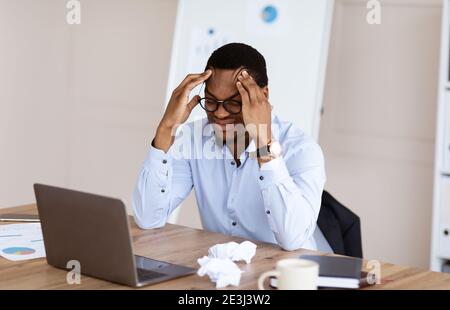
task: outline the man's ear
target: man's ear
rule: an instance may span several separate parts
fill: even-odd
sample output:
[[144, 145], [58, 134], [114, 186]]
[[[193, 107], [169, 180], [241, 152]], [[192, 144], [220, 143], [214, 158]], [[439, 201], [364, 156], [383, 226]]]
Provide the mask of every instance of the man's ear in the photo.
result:
[[267, 85], [263, 87], [262, 90], [266, 98], [269, 99], [269, 89]]

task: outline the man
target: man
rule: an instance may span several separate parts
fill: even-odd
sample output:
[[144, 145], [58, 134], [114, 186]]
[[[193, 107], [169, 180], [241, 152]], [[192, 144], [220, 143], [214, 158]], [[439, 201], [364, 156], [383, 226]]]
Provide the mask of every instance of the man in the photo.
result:
[[[311, 139], [290, 123], [282, 121], [272, 114], [272, 107], [269, 102], [269, 90], [265, 59], [257, 50], [245, 44], [230, 43], [214, 51], [207, 63], [205, 73], [188, 75], [174, 91], [158, 127], [147, 158], [141, 171], [133, 196], [133, 207], [137, 224], [144, 230], [164, 226], [170, 213], [186, 198], [194, 187], [203, 227], [208, 230], [235, 236], [277, 244], [287, 251], [302, 248], [317, 249], [314, 237], [325, 179], [324, 160], [320, 147]], [[203, 129], [197, 133], [193, 130], [183, 132], [183, 136], [175, 138], [175, 130], [181, 124], [185, 123], [194, 107], [199, 104], [206, 110], [207, 120], [199, 121]], [[175, 155], [175, 140], [191, 141], [194, 154]], [[221, 156], [213, 158], [199, 154], [198, 147], [211, 146], [211, 140]], [[195, 96], [189, 101], [189, 93], [203, 82], [205, 87], [205, 98]], [[199, 125], [198, 121], [184, 126], [191, 129]], [[296, 102], [292, 102], [292, 112], [296, 109]], [[206, 126], [212, 126], [214, 130], [205, 130]]]

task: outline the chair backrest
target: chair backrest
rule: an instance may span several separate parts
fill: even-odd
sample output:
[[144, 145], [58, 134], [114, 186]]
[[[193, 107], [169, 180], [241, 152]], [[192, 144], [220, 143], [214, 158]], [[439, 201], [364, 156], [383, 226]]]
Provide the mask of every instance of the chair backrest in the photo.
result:
[[363, 253], [362, 248], [360, 218], [354, 213], [334, 198], [331, 194], [323, 190], [321, 208], [318, 218], [317, 223], [323, 234], [327, 240], [334, 252], [334, 253], [349, 256], [363, 258]]

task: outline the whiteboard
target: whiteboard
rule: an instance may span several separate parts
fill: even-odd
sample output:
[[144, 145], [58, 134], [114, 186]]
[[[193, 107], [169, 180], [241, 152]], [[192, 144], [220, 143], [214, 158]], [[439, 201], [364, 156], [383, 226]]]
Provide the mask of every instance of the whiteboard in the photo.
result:
[[[334, 0], [178, 0], [177, 15], [172, 51], [166, 102], [168, 102], [171, 94], [187, 74], [203, 72], [208, 58], [215, 49], [229, 42], [241, 42], [253, 46], [264, 56], [266, 60], [269, 82], [269, 100], [273, 108], [273, 112], [283, 120], [290, 121], [317, 140], [318, 136], [330, 32], [333, 12]], [[194, 205], [189, 205], [176, 209], [169, 218], [169, 222], [193, 227], [198, 221]], [[205, 113], [198, 104], [188, 121], [206, 117]], [[191, 97], [197, 94], [198, 90], [194, 88]], [[179, 216], [181, 208], [183, 213]]]
[[[166, 103], [172, 92], [188, 73], [203, 72], [208, 58], [215, 49], [227, 43], [238, 42], [249, 44], [258, 50], [266, 59], [269, 81], [269, 100], [273, 107], [273, 112], [283, 120], [291, 121], [317, 140], [322, 102], [328, 47], [334, 0], [178, 0], [177, 16], [172, 51]], [[190, 117], [190, 121], [207, 116], [201, 107], [197, 106]], [[197, 93], [194, 89], [192, 96]]]

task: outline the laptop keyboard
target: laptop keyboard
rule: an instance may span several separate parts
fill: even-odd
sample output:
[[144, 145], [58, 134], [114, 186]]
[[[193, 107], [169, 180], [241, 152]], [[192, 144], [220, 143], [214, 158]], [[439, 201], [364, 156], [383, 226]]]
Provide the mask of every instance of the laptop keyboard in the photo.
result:
[[160, 273], [152, 270], [137, 268], [137, 272], [138, 280], [141, 281], [146, 281], [162, 277], [166, 276], [166, 274]]

